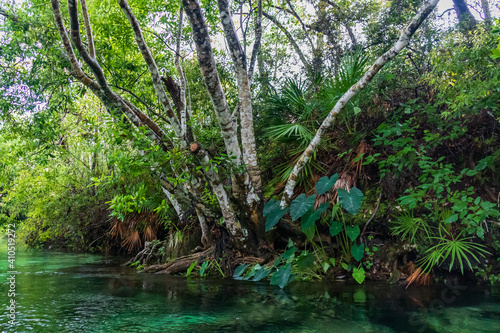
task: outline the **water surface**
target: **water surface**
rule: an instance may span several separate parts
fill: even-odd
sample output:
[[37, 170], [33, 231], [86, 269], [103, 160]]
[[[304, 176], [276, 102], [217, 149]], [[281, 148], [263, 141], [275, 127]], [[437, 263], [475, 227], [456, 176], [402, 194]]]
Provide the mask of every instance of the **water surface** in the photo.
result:
[[[177, 277], [139, 273], [133, 269], [120, 266], [121, 258], [54, 252], [40, 252], [17, 249], [16, 258], [16, 298], [17, 305], [16, 326], [9, 325], [6, 310], [0, 315], [0, 330], [4, 332], [378, 332], [500, 332], [500, 292], [493, 290], [483, 289], [473, 286], [458, 286], [404, 289], [384, 283], [369, 283], [362, 286], [340, 282], [294, 282], [283, 291], [265, 281], [258, 283], [229, 279], [208, 279]], [[6, 242], [3, 238], [0, 242], [0, 299], [4, 310], [9, 303]]]

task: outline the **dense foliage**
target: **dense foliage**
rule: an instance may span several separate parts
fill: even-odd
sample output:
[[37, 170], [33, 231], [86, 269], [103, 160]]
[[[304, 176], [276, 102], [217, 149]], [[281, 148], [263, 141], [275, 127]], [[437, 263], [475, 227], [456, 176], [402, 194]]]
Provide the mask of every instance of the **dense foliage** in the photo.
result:
[[[361, 284], [367, 276], [382, 279], [398, 268], [407, 283], [428, 283], [430, 274], [475, 272], [484, 280], [498, 281], [500, 250], [500, 21], [467, 19], [461, 12], [459, 23], [433, 13], [412, 38], [409, 45], [381, 70], [362, 91], [346, 103], [299, 174], [290, 204], [281, 200], [287, 181], [294, 177], [293, 170], [337, 102], [399, 38], [400, 32], [422, 5], [422, 1], [330, 1], [230, 2], [244, 61], [246, 78], [251, 81], [250, 108], [255, 137], [258, 172], [244, 159], [252, 153], [248, 147], [242, 69], [220, 15], [224, 1], [202, 1], [219, 82], [236, 127], [237, 148], [242, 150], [242, 160], [231, 151], [217, 105], [196, 40], [197, 28], [179, 19], [183, 1], [133, 1], [129, 2], [173, 105], [175, 118], [188, 129], [179, 136], [149, 73], [151, 67], [137, 49], [137, 37], [119, 5], [111, 1], [91, 1], [87, 4], [94, 39], [80, 26], [84, 47], [95, 44], [95, 60], [100, 64], [110, 90], [127, 100], [142, 121], [138, 126], [129, 115], [106, 104], [106, 99], [79, 79], [60, 37], [50, 5], [42, 1], [30, 0], [0, 10], [0, 226], [15, 222], [25, 242], [34, 247], [63, 247], [83, 251], [123, 251], [136, 254], [146, 247], [151, 254], [135, 257], [132, 263], [140, 268], [163, 263], [196, 250], [209, 251], [182, 266], [189, 276], [196, 267], [202, 277], [210, 272], [258, 281], [270, 276], [271, 284], [284, 287], [296, 278], [316, 278], [349, 275]], [[100, 77], [90, 61], [82, 61], [82, 69], [98, 82]], [[240, 244], [231, 226], [240, 226], [248, 239]], [[166, 135], [152, 140], [152, 130], [148, 118]], [[67, 4], [61, 3], [64, 23], [69, 28]], [[259, 16], [263, 35], [259, 37]]]

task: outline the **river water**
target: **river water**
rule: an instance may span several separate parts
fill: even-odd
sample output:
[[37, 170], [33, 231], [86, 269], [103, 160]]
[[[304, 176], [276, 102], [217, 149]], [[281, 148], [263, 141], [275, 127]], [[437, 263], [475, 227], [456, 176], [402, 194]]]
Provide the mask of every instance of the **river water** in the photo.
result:
[[428, 288], [404, 288], [384, 283], [369, 283], [362, 285], [338, 282], [294, 282], [283, 290], [264, 281], [258, 283], [229, 279], [210, 279], [194, 277], [180, 277], [139, 273], [135, 269], [120, 266], [122, 258], [54, 252], [42, 252], [17, 249], [15, 265], [16, 310], [15, 325], [9, 324], [7, 307], [10, 303], [8, 278], [7, 243], [3, 238], [0, 242], [0, 298], [3, 308], [0, 320], [0, 331], [5, 332], [378, 332], [500, 332], [500, 290], [484, 289], [473, 286], [452, 285]]

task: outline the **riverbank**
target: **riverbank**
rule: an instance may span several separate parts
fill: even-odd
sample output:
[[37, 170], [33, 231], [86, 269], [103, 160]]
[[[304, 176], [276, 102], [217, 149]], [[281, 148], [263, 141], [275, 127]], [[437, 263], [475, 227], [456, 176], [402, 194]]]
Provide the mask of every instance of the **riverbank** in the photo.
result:
[[[230, 278], [221, 279], [159, 275], [139, 273], [135, 269], [119, 265], [123, 258], [69, 253], [29, 251], [20, 250], [17, 258], [18, 303], [17, 314], [18, 324], [14, 327], [8, 325], [2, 316], [1, 331], [72, 332], [112, 332], [164, 331], [169, 332], [332, 332], [417, 332], [491, 332], [500, 330], [500, 294], [498, 290], [470, 285], [452, 284], [448, 286], [411, 288], [407, 289], [381, 282], [368, 282], [363, 285], [347, 282], [293, 282], [283, 290], [264, 282], [241, 281]], [[5, 261], [0, 261], [0, 278], [5, 281]], [[4, 254], [6, 244], [2, 241], [0, 245], [0, 256]], [[6, 285], [2, 282], [0, 292], [4, 296]]]

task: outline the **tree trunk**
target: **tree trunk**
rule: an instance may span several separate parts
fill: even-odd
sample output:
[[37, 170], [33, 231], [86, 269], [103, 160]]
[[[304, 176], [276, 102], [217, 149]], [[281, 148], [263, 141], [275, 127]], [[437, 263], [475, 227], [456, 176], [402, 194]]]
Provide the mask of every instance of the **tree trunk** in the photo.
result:
[[467, 31], [471, 30], [475, 27], [477, 23], [475, 19], [471, 13], [465, 0], [453, 0], [454, 8], [456, 12], [459, 23], [459, 24], [463, 30], [464, 29]]

